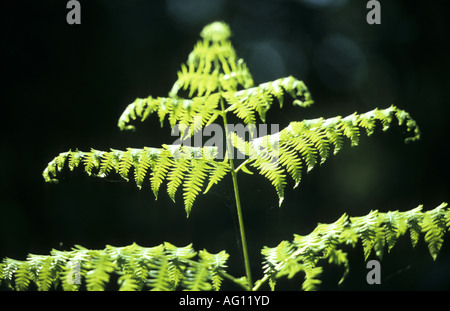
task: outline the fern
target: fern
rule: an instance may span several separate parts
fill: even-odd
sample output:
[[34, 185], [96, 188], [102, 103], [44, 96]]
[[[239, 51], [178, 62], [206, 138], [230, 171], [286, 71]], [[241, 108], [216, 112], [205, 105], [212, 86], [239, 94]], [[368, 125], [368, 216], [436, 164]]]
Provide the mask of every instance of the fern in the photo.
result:
[[147, 119], [149, 115], [155, 112], [158, 116], [162, 126], [167, 115], [171, 127], [178, 125], [183, 137], [187, 128], [190, 131], [185, 134], [192, 134], [202, 126], [212, 122], [217, 118], [219, 114], [218, 110], [219, 98], [218, 94], [213, 94], [209, 96], [199, 97], [191, 99], [169, 98], [156, 98], [150, 97], [143, 99], [139, 98], [127, 107], [119, 119], [118, 125], [121, 130], [134, 130], [136, 126], [128, 124], [133, 120], [140, 118], [142, 122]]
[[[276, 99], [282, 108], [285, 94], [289, 94], [294, 99], [293, 104], [306, 108], [313, 103], [310, 93], [304, 83], [291, 76], [262, 84], [253, 88], [253, 81], [243, 60], [238, 58], [229, 40], [231, 33], [229, 27], [223, 23], [217, 22], [205, 27], [202, 33], [202, 38], [189, 56], [167, 98], [154, 98], [138, 99], [127, 107], [119, 120], [119, 128], [124, 129], [134, 128], [129, 122], [138, 118], [145, 120], [151, 113], [156, 113], [162, 125], [167, 115], [172, 128], [178, 125], [183, 139], [197, 132], [205, 126], [214, 122], [220, 114], [226, 123], [226, 113], [233, 113], [247, 125], [251, 126], [256, 124], [256, 113], [264, 123], [267, 112]], [[335, 155], [343, 147], [345, 138], [349, 139], [352, 146], [358, 145], [362, 128], [370, 135], [374, 132], [377, 122], [381, 123], [383, 131], [389, 129], [394, 118], [413, 135], [405, 140], [412, 141], [420, 138], [420, 131], [416, 123], [407, 112], [393, 106], [386, 109], [377, 109], [361, 114], [353, 114], [346, 117], [322, 118], [292, 122], [278, 133], [256, 138], [251, 141], [244, 141], [233, 132], [225, 133], [230, 139], [232, 146], [248, 157], [241, 169], [248, 171], [246, 165], [254, 167], [274, 186], [281, 206], [284, 199], [284, 192], [287, 182], [287, 174], [294, 179], [294, 188], [299, 185], [303, 173], [311, 171], [318, 163], [323, 164], [330, 154], [332, 148]], [[205, 193], [228, 173], [233, 171], [233, 164], [228, 161], [219, 162], [217, 156], [187, 161], [177, 159], [189, 156], [189, 151], [205, 152], [206, 147], [202, 149], [190, 147], [188, 152], [180, 157], [173, 156], [179, 146], [167, 146], [162, 149], [158, 148], [129, 149], [125, 152], [114, 150], [107, 152], [92, 149], [88, 154], [79, 151], [62, 153], [49, 163], [43, 174], [46, 181], [54, 181], [57, 173], [61, 171], [68, 156], [70, 170], [84, 162], [86, 172], [104, 178], [112, 171], [117, 172], [127, 181], [130, 170], [134, 168], [134, 180], [140, 189], [149, 171], [152, 191], [157, 199], [160, 187], [164, 180], [168, 179], [168, 194], [174, 202], [177, 188], [183, 183], [183, 195], [187, 216], [191, 211], [196, 198], [201, 193]], [[180, 98], [180, 90], [189, 90], [188, 98]], [[204, 184], [209, 175], [209, 182], [205, 188]], [[232, 154], [227, 154], [224, 158], [230, 158]]]
[[199, 251], [199, 264], [193, 266], [186, 271], [187, 275], [184, 280], [184, 284], [187, 290], [195, 291], [212, 290], [219, 291], [221, 287], [223, 279], [223, 273], [227, 267], [226, 263], [229, 256], [224, 250], [216, 254], [212, 254], [205, 250]]
[[412, 132], [413, 136], [405, 139], [406, 143], [420, 138], [420, 131], [415, 121], [404, 111], [393, 106], [383, 110], [376, 109], [359, 115], [355, 113], [344, 118], [338, 117], [327, 119], [322, 118], [297, 122], [292, 122], [278, 133], [259, 137], [249, 142], [245, 142], [236, 133], [232, 133], [232, 143], [239, 151], [247, 156], [246, 164], [255, 168], [273, 184], [279, 197], [280, 206], [284, 198], [284, 189], [286, 182], [286, 175], [290, 175], [295, 183], [294, 188], [299, 185], [305, 166], [307, 172], [311, 171], [318, 163], [322, 164], [329, 157], [331, 146], [334, 146], [334, 155], [342, 148], [344, 138], [349, 139], [352, 146], [357, 146], [360, 138], [360, 129], [365, 129], [369, 137], [374, 131], [377, 121], [381, 122], [384, 132], [389, 128], [395, 116], [399, 125], [406, 123], [408, 132]]
[[[303, 290], [316, 290], [321, 283], [318, 278], [322, 269], [321, 262], [326, 261], [339, 265], [344, 265], [345, 271], [340, 283], [344, 280], [349, 270], [349, 264], [346, 253], [340, 248], [347, 245], [354, 246], [361, 241], [366, 261], [374, 249], [378, 258], [382, 258], [385, 249], [389, 252], [401, 236], [405, 235], [409, 230], [417, 234], [417, 225], [424, 236], [424, 240], [428, 245], [430, 254], [435, 261], [443, 244], [443, 236], [450, 228], [447, 222], [450, 212], [445, 202], [432, 210], [421, 212], [422, 206], [412, 210], [404, 212], [397, 211], [384, 213], [375, 210], [364, 216], [350, 217], [344, 214], [336, 222], [329, 224], [320, 224], [308, 235], [294, 235], [293, 242], [283, 241], [276, 247], [266, 247], [261, 251], [264, 258], [264, 277], [255, 284], [257, 289], [268, 280], [272, 291], [279, 279], [286, 276], [290, 279], [300, 272], [305, 273], [305, 279], [302, 285]], [[412, 246], [416, 246], [417, 240], [413, 240]]]
[[[202, 33], [202, 40], [197, 43], [188, 58], [187, 63], [182, 65], [177, 79], [169, 93], [169, 98], [156, 98], [150, 97], [143, 99], [139, 98], [127, 107], [119, 119], [118, 125], [120, 129], [125, 130], [136, 129], [128, 123], [139, 118], [143, 121], [152, 113], [157, 113], [162, 124], [166, 115], [168, 115], [172, 128], [178, 123], [183, 136], [186, 129], [190, 128], [190, 135], [199, 127], [195, 125], [195, 119], [201, 120], [200, 125], [211, 124], [220, 114], [219, 107], [220, 91], [236, 91], [240, 86], [246, 88], [253, 86], [253, 80], [249, 71], [243, 60], [238, 58], [229, 40], [231, 32], [227, 24], [221, 22], [217, 22], [205, 27]], [[189, 90], [187, 99], [179, 97], [180, 90]]]
[[264, 83], [259, 86], [235, 92], [225, 92], [224, 97], [230, 106], [226, 110], [234, 113], [247, 124], [256, 124], [255, 112], [257, 112], [262, 121], [265, 122], [265, 117], [274, 100], [277, 99], [281, 107], [283, 106], [284, 96], [285, 92], [291, 95], [294, 99], [293, 104], [301, 107], [307, 107], [313, 103], [311, 96], [305, 84], [301, 81], [297, 80], [294, 77], [290, 76], [289, 77], [275, 80], [275, 81]]
[[[127, 181], [133, 180], [139, 189], [150, 188], [157, 200], [164, 183], [171, 199], [176, 202], [177, 192], [181, 187], [186, 213], [188, 217], [198, 196], [207, 192], [229, 174], [232, 178], [246, 277], [234, 277], [226, 272], [229, 255], [224, 250], [214, 254], [205, 250], [195, 251], [191, 244], [181, 248], [167, 242], [153, 247], [144, 247], [134, 244], [122, 247], [107, 246], [101, 250], [91, 250], [77, 245], [71, 251], [52, 250], [50, 255], [30, 255], [23, 261], [5, 258], [0, 265], [0, 280], [15, 290], [81, 290], [98, 291], [113, 288], [124, 291], [146, 290], [163, 291], [186, 290], [220, 290], [225, 279], [231, 281], [246, 290], [256, 290], [266, 283], [273, 291], [281, 278], [292, 278], [300, 274], [305, 277], [299, 289], [313, 290], [320, 287], [324, 261], [345, 268], [339, 284], [343, 282], [350, 269], [348, 256], [343, 247], [361, 244], [366, 261], [373, 253], [380, 258], [395, 247], [400, 237], [408, 233], [414, 248], [422, 235], [432, 257], [435, 261], [444, 242], [444, 236], [450, 228], [450, 213], [445, 202], [431, 211], [423, 212], [421, 206], [406, 212], [393, 211], [382, 213], [375, 210], [364, 216], [350, 217], [345, 214], [332, 224], [320, 224], [308, 235], [294, 235], [293, 241], [283, 241], [274, 247], [264, 247], [261, 251], [263, 262], [262, 278], [253, 284], [247, 247], [237, 176], [241, 172], [252, 174], [252, 169], [257, 171], [273, 185], [281, 206], [285, 195], [285, 188], [292, 177], [294, 188], [299, 186], [304, 175], [340, 151], [347, 142], [353, 147], [358, 145], [363, 131], [370, 137], [379, 127], [385, 132], [396, 123], [409, 133], [405, 143], [420, 139], [419, 127], [409, 113], [394, 106], [342, 117], [320, 118], [292, 122], [278, 133], [245, 139], [235, 130], [229, 130], [227, 117], [231, 114], [251, 129], [259, 122], [265, 123], [267, 113], [276, 102], [282, 109], [288, 95], [292, 105], [307, 108], [313, 103], [312, 97], [303, 81], [290, 76], [255, 85], [244, 59], [238, 58], [230, 40], [231, 30], [224, 22], [216, 22], [204, 27], [201, 37], [178, 72], [177, 78], [166, 97], [154, 97], [138, 98], [126, 107], [119, 119], [118, 126], [121, 130], [135, 130], [135, 120], [145, 121], [152, 115], [157, 116], [162, 127], [167, 120], [174, 131], [177, 125], [181, 135], [182, 144], [164, 145], [159, 148], [148, 147], [103, 151], [92, 148], [86, 152], [78, 150], [62, 152], [49, 162], [43, 173], [45, 182], [56, 182], [68, 170], [82, 169], [86, 174], [100, 178], [121, 178]], [[190, 147], [185, 139], [221, 119], [225, 130], [226, 152], [220, 155], [218, 147]], [[237, 150], [245, 157], [236, 169], [234, 154]]]
[[92, 258], [87, 264], [86, 268], [88, 271], [85, 276], [86, 280], [86, 284], [87, 290], [92, 291], [100, 291], [104, 289], [107, 283], [109, 283], [110, 275], [114, 270], [114, 263], [112, 258], [109, 253], [91, 251], [90, 254]]
[[174, 84], [170, 92], [171, 97], [177, 96], [180, 89], [189, 90], [190, 98], [195, 93], [199, 96], [207, 95], [221, 89], [227, 91], [227, 90], [234, 91], [240, 86], [246, 88], [253, 86], [253, 80], [249, 71], [243, 60], [238, 58], [230, 41], [231, 31], [228, 25], [222, 22], [215, 22], [205, 27], [201, 33], [202, 40], [197, 43], [188, 58], [186, 65], [182, 64], [182, 69], [178, 73], [178, 79]]
[[[186, 134], [192, 135], [206, 125], [213, 123], [221, 113], [231, 112], [248, 124], [256, 124], [255, 112], [259, 114], [260, 118], [264, 123], [266, 113], [276, 98], [282, 107], [285, 93], [289, 93], [295, 100], [292, 104], [305, 107], [313, 103], [311, 96], [305, 84], [291, 76], [262, 84], [253, 88], [253, 80], [244, 61], [238, 58], [229, 40], [231, 32], [227, 24], [219, 22], [206, 26], [202, 32], [202, 40], [197, 43], [188, 58], [187, 63], [182, 65], [177, 79], [167, 97], [154, 98], [150, 96], [146, 98], [138, 98], [126, 108], [119, 119], [118, 125], [121, 130], [134, 130], [135, 126], [129, 123], [139, 118], [143, 121], [152, 113], [157, 113], [162, 127], [164, 119], [167, 115], [171, 128], [178, 124], [182, 137]], [[219, 103], [221, 98], [225, 99], [229, 107], [222, 112]], [[180, 90], [188, 91], [188, 98], [184, 98], [179, 95]], [[242, 86], [243, 90], [237, 91]]]
[[[229, 171], [229, 167], [223, 162], [214, 162], [217, 148], [213, 147], [206, 147], [200, 148], [176, 145], [164, 145], [163, 148], [150, 148], [146, 147], [142, 149], [130, 148], [125, 151], [116, 150], [106, 151], [91, 150], [90, 152], [83, 152], [78, 150], [62, 153], [50, 162], [42, 175], [47, 182], [58, 182], [57, 176], [63, 172], [66, 161], [71, 171], [83, 163], [86, 173], [101, 178], [107, 177], [114, 173], [128, 181], [131, 170], [134, 169], [134, 179], [139, 190], [144, 186], [145, 178], [149, 179], [151, 188], [156, 199], [162, 183], [168, 179], [168, 194], [174, 201], [176, 191], [182, 183], [186, 210], [188, 217], [197, 195], [201, 193], [203, 189], [208, 190], [213, 185], [219, 182]], [[208, 184], [204, 185], [207, 180]]]
[[[172, 290], [212, 289], [219, 290], [223, 279], [222, 275], [225, 271], [228, 254], [223, 251], [217, 254], [211, 254], [204, 250], [198, 253], [189, 245], [185, 247], [177, 247], [169, 243], [165, 243], [154, 247], [146, 248], [134, 244], [123, 247], [108, 246], [102, 250], [89, 250], [78, 246], [69, 251], [52, 250], [50, 255], [30, 255], [25, 261], [21, 261], [5, 258], [1, 264], [1, 280], [8, 283], [11, 288], [18, 290], [28, 290], [33, 283], [39, 290], [61, 289], [66, 290], [79, 290], [84, 288], [89, 291], [104, 291], [108, 286], [120, 290]], [[68, 286], [67, 270], [72, 260], [77, 260], [80, 265], [80, 279], [83, 284], [76, 284], [72, 287]], [[112, 275], [117, 275], [117, 284], [111, 284]]]

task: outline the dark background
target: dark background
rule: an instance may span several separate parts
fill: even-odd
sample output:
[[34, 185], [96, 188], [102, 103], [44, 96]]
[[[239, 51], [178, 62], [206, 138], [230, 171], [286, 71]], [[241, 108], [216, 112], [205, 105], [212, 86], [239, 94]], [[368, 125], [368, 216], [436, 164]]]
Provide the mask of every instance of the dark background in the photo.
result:
[[[125, 107], [137, 97], [166, 96], [176, 78], [176, 73], [198, 39], [203, 26], [217, 19], [228, 22], [234, 34], [232, 40], [238, 55], [245, 59], [257, 84], [290, 75], [306, 82], [316, 102], [308, 109], [287, 107], [269, 112], [268, 122], [284, 125], [293, 120], [351, 114], [394, 105], [409, 112], [422, 129], [422, 140], [412, 144], [404, 144], [404, 128], [392, 127], [388, 132], [367, 137], [363, 134], [358, 148], [348, 146], [304, 177], [298, 189], [287, 188], [284, 205], [278, 209], [276, 193], [267, 180], [257, 176], [240, 175], [241, 196], [255, 280], [261, 277], [260, 251], [263, 246], [275, 246], [284, 239], [292, 240], [293, 233], [307, 234], [320, 222], [334, 222], [344, 213], [354, 216], [366, 215], [372, 210], [409, 210], [423, 203], [426, 211], [448, 200], [449, 65], [448, 14], [442, 1], [381, 1], [381, 25], [367, 25], [366, 1], [340, 0], [243, 1], [173, 0], [164, 2], [104, 0], [100, 1], [81, 1], [81, 25], [67, 25], [66, 1], [5, 1], [0, 4], [2, 73], [1, 196], [0, 256], [25, 260], [27, 253], [48, 254], [52, 248], [67, 250], [76, 244], [91, 248], [103, 248], [106, 244], [121, 246], [135, 242], [143, 246], [154, 246], [166, 241], [181, 247], [192, 242], [197, 250], [205, 248], [211, 252], [226, 250], [231, 254], [229, 273], [238, 276], [244, 275], [234, 211], [231, 179], [227, 178], [205, 195], [198, 197], [190, 216], [186, 219], [180, 192], [175, 205], [162, 190], [157, 201], [148, 187], [139, 191], [133, 183], [108, 182], [77, 173], [67, 176], [57, 185], [44, 183], [41, 173], [48, 162], [61, 152], [77, 148], [81, 150], [153, 146], [174, 142], [168, 126], [161, 129], [156, 118], [150, 118], [133, 133], [119, 131], [117, 121]], [[443, 290], [450, 290], [450, 250], [448, 235], [438, 259], [433, 262], [423, 241], [413, 250], [408, 236], [402, 237], [394, 249], [382, 261], [382, 284], [368, 286], [361, 244], [350, 255], [351, 272], [343, 286], [336, 285], [343, 269], [325, 264], [323, 289], [352, 290]], [[281, 289], [300, 289], [301, 278], [282, 283]]]

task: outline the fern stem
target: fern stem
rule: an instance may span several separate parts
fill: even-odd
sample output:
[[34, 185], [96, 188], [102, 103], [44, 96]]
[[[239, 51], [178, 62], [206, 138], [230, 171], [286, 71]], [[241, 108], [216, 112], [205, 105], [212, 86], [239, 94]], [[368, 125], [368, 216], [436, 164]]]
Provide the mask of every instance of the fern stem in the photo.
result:
[[250, 266], [250, 262], [249, 258], [244, 225], [241, 205], [237, 178], [237, 174], [235, 170], [232, 156], [232, 146], [230, 140], [227, 124], [227, 119], [224, 105], [224, 101], [222, 96], [220, 96], [220, 103], [222, 112], [222, 116], [224, 124], [228, 157], [229, 162], [231, 170], [231, 174], [232, 178], [235, 197], [236, 206], [239, 224], [242, 248], [244, 259], [247, 281], [248, 290], [252, 290], [253, 285]]
[[[241, 206], [239, 193], [238, 188], [237, 175], [234, 170], [234, 168], [232, 165], [231, 171], [233, 182], [233, 186], [235, 194], [236, 205], [239, 223], [241, 238], [243, 252], [245, 264], [246, 273], [247, 277], [248, 289], [249, 287], [250, 291], [253, 286], [251, 274], [250, 263], [249, 259], [247, 246], [245, 233], [243, 219]], [[230, 159], [230, 163], [233, 163], [232, 159]]]

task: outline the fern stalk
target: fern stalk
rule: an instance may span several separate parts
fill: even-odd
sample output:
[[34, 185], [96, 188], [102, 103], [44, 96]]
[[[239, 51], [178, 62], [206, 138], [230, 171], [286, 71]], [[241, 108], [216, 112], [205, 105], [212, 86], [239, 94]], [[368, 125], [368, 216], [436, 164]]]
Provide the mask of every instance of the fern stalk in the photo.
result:
[[233, 186], [235, 197], [236, 207], [238, 218], [240, 233], [243, 254], [247, 281], [248, 290], [251, 290], [253, 286], [250, 264], [246, 239], [245, 230], [240, 199], [238, 183], [237, 178], [237, 172], [234, 167], [233, 157], [231, 156], [233, 148], [230, 138], [230, 134], [228, 130], [227, 124], [227, 119], [225, 109], [224, 101], [222, 96], [220, 96], [220, 102], [225, 131], [227, 152], [233, 184]]

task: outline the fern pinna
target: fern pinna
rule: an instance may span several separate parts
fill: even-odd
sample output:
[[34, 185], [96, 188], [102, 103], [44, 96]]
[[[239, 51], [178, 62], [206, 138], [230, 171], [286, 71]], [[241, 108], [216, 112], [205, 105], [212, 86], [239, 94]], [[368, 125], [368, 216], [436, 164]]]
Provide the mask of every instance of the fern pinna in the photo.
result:
[[[140, 190], [147, 184], [157, 199], [164, 183], [170, 199], [175, 201], [177, 191], [181, 190], [187, 217], [191, 214], [196, 199], [229, 174], [232, 179], [246, 276], [238, 279], [226, 273], [227, 252], [212, 254], [205, 250], [198, 252], [190, 246], [179, 248], [167, 242], [155, 247], [147, 248], [134, 244], [126, 247], [107, 246], [104, 250], [93, 250], [77, 247], [70, 251], [53, 250], [50, 256], [30, 255], [25, 262], [6, 258], [1, 265], [0, 278], [14, 289], [21, 290], [30, 288], [31, 284], [40, 290], [56, 289], [73, 290], [104, 290], [111, 281], [111, 275], [117, 274], [117, 287], [122, 290], [174, 290], [178, 289], [201, 290], [220, 290], [223, 279], [229, 280], [248, 290], [256, 290], [267, 282], [273, 290], [278, 280], [285, 276], [290, 278], [301, 272], [306, 276], [301, 288], [307, 290], [316, 289], [320, 283], [321, 259], [349, 268], [346, 254], [339, 245], [354, 245], [361, 240], [366, 258], [374, 250], [379, 257], [385, 248], [389, 251], [395, 244], [398, 238], [409, 230], [414, 246], [422, 232], [434, 260], [442, 245], [444, 234], [450, 227], [450, 213], [445, 203], [434, 210], [422, 212], [420, 207], [411, 211], [382, 213], [374, 211], [363, 217], [349, 217], [345, 214], [333, 224], [321, 224], [308, 236], [295, 235], [293, 242], [284, 241], [275, 247], [265, 247], [262, 251], [264, 265], [261, 279], [254, 283], [251, 274], [237, 175], [241, 172], [252, 174], [255, 169], [272, 184], [281, 206], [289, 176], [296, 188], [305, 174], [342, 149], [347, 141], [353, 146], [357, 146], [362, 131], [369, 136], [379, 127], [386, 132], [394, 123], [407, 129], [406, 143], [420, 138], [420, 131], [415, 121], [408, 112], [393, 106], [345, 116], [294, 121], [276, 133], [246, 138], [227, 124], [230, 115], [251, 130], [258, 123], [266, 123], [266, 115], [276, 102], [281, 109], [287, 102], [296, 107], [310, 107], [314, 101], [305, 83], [291, 76], [255, 85], [245, 61], [238, 58], [230, 40], [231, 32], [227, 24], [217, 21], [205, 27], [201, 33], [202, 39], [197, 43], [178, 73], [178, 77], [166, 97], [139, 98], [127, 106], [117, 122], [120, 130], [135, 130], [137, 121], [145, 121], [155, 114], [162, 127], [166, 123], [180, 131], [180, 143], [156, 147], [81, 151], [77, 149], [60, 153], [48, 164], [43, 173], [45, 182], [57, 182], [60, 174], [65, 170], [83, 169], [88, 175], [104, 178], [114, 174], [127, 181], [133, 180]], [[224, 155], [218, 145], [190, 146], [190, 138], [218, 120], [222, 120], [225, 142]], [[82, 283], [84, 287], [73, 283], [72, 275], [75, 268]], [[237, 151], [244, 156], [238, 164], [234, 155]]]

